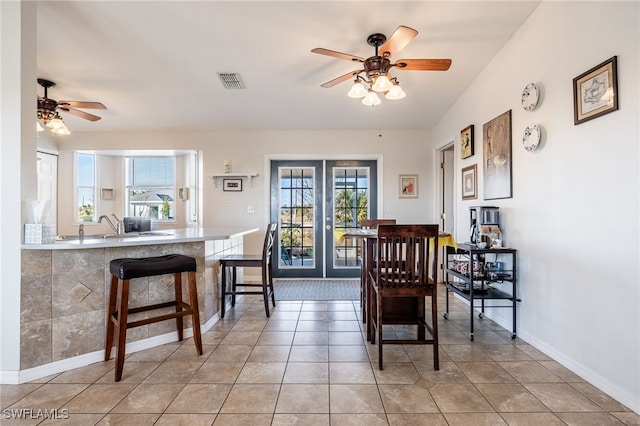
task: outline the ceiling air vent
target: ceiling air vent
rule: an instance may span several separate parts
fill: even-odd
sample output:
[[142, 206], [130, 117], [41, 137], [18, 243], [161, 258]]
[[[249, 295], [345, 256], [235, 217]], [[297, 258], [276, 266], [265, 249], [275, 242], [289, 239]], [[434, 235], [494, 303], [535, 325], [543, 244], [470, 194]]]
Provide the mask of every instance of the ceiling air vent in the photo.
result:
[[238, 73], [217, 73], [218, 76], [226, 89], [246, 89]]

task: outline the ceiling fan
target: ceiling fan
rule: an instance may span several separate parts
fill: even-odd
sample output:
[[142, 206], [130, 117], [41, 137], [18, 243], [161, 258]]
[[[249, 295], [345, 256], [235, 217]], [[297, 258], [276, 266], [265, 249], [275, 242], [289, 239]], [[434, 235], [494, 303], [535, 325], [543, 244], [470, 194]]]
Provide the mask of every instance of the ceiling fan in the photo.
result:
[[[386, 99], [400, 99], [406, 96], [405, 92], [400, 88], [398, 79], [389, 73], [392, 68], [399, 70], [430, 71], [447, 71], [451, 65], [451, 59], [399, 59], [392, 63], [389, 59], [411, 42], [419, 32], [409, 27], [400, 25], [388, 40], [384, 34], [378, 33], [371, 34], [367, 38], [367, 43], [375, 48], [375, 55], [365, 59], [361, 57], [322, 48], [313, 48], [311, 52], [321, 54], [362, 64], [362, 69], [356, 69], [325, 83], [321, 87], [329, 88], [350, 79], [355, 78], [354, 85], [349, 93], [349, 97], [363, 98], [362, 103], [366, 105], [376, 105], [381, 102], [375, 92], [386, 92]], [[363, 82], [370, 87], [364, 87]]]
[[[64, 100], [57, 101], [48, 97], [48, 89], [56, 84], [48, 79], [38, 78], [37, 81], [44, 89], [44, 96], [38, 96], [37, 103], [37, 118], [41, 120], [56, 133], [69, 133], [59, 114], [60, 111], [74, 115], [88, 120], [94, 122], [102, 119], [99, 116], [82, 111], [76, 108], [89, 109], [96, 109], [107, 110], [106, 106], [99, 102], [76, 101]], [[56, 129], [63, 129], [57, 132]]]

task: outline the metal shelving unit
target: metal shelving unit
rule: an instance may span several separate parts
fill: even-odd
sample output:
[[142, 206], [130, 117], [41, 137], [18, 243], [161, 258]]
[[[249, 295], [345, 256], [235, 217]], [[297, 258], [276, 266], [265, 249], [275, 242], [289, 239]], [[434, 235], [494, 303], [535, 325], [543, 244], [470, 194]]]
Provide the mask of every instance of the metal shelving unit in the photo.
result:
[[[501, 300], [509, 303], [498, 305], [491, 304], [490, 308], [512, 308], [513, 318], [512, 338], [516, 338], [516, 318], [517, 304], [520, 300], [517, 296], [517, 269], [516, 250], [509, 248], [486, 248], [482, 249], [473, 244], [463, 243], [458, 245], [457, 249], [450, 247], [446, 247], [446, 267], [445, 271], [446, 299], [446, 311], [443, 318], [448, 319], [449, 315], [449, 293], [455, 293], [470, 303], [470, 329], [469, 336], [470, 340], [474, 340], [474, 312], [476, 308], [480, 309], [478, 316], [481, 320], [484, 316], [486, 300]], [[502, 264], [502, 268], [495, 267], [498, 262]]]

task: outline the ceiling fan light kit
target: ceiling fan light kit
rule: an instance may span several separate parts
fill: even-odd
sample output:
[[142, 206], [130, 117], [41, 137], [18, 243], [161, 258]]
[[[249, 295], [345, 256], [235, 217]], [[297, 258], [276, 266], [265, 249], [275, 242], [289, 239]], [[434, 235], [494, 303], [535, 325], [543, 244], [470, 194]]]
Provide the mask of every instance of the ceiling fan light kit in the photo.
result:
[[393, 86], [385, 95], [386, 99], [393, 100], [398, 100], [403, 98], [406, 97], [406, 94], [399, 84], [395, 83]]
[[362, 104], [368, 106], [374, 106], [378, 105], [382, 102], [381, 101], [377, 94], [373, 90], [369, 90], [367, 94], [362, 100]]
[[47, 121], [46, 126], [47, 127], [51, 129], [58, 129], [64, 127], [65, 125], [64, 123], [58, 114], [56, 114], [53, 118]]
[[394, 67], [399, 70], [440, 71], [447, 71], [451, 64], [451, 59], [403, 59], [392, 63], [389, 58], [403, 48], [417, 36], [418, 32], [411, 28], [400, 25], [388, 40], [384, 34], [376, 33], [369, 35], [366, 42], [375, 48], [375, 55], [366, 59], [356, 56], [322, 48], [314, 48], [311, 52], [325, 55], [349, 61], [362, 63], [362, 69], [352, 71], [325, 83], [321, 87], [330, 88], [351, 78], [355, 77], [355, 81], [347, 95], [352, 98], [362, 98], [362, 104], [369, 106], [374, 106], [381, 103], [380, 99], [376, 92], [385, 94], [385, 98], [389, 100], [396, 100], [404, 98], [406, 94], [400, 85], [398, 79], [390, 74], [390, 70]]
[[366, 96], [368, 92], [364, 85], [357, 80], [356, 80], [348, 93], [348, 96], [352, 98], [362, 98]]
[[393, 85], [389, 79], [386, 74], [382, 74], [375, 78], [375, 79], [371, 87], [375, 92], [386, 92], [390, 90]]
[[52, 133], [59, 134], [70, 134], [70, 132], [63, 121], [57, 113], [54, 118], [48, 121], [46, 125], [50, 129]]

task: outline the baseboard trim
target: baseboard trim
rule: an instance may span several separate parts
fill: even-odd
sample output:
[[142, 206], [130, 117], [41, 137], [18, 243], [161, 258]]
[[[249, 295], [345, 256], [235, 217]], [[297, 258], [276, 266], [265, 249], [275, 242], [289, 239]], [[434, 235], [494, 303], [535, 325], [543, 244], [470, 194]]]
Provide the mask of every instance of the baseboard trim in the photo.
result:
[[[591, 369], [551, 347], [545, 342], [539, 339], [523, 330], [516, 329], [516, 335], [520, 339], [551, 358], [596, 387], [617, 401], [636, 413], [640, 415], [640, 395], [635, 395], [622, 389], [612, 382]], [[486, 318], [490, 319], [507, 330], [512, 330], [512, 323], [500, 317], [493, 315], [487, 305], [484, 315]], [[460, 300], [470, 305], [469, 301], [457, 295], [454, 295]]]
[[[35, 367], [23, 370], [15, 371], [0, 371], [0, 383], [5, 384], [20, 384], [85, 366], [95, 363], [104, 361], [104, 350], [99, 350], [70, 358], [45, 364]], [[127, 342], [126, 349], [127, 354], [133, 353], [147, 349], [178, 341], [177, 331], [171, 332], [128, 343]], [[212, 317], [205, 324], [201, 325], [201, 333], [205, 333], [211, 329], [219, 320], [219, 312]], [[188, 338], [193, 336], [193, 328], [184, 328], [184, 337]]]

